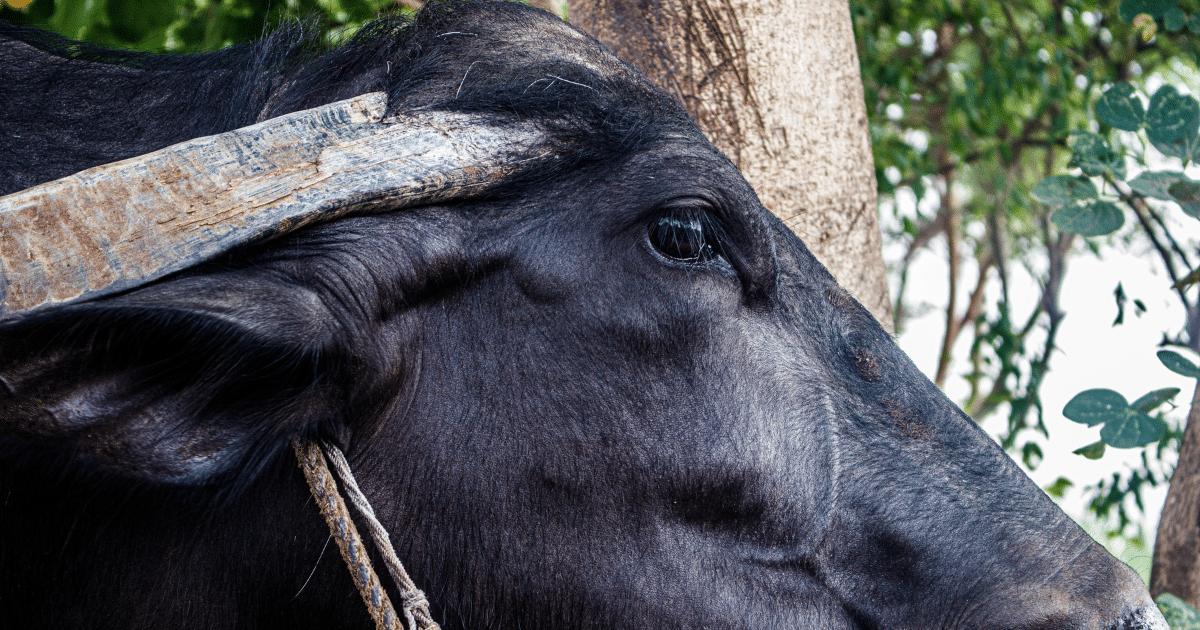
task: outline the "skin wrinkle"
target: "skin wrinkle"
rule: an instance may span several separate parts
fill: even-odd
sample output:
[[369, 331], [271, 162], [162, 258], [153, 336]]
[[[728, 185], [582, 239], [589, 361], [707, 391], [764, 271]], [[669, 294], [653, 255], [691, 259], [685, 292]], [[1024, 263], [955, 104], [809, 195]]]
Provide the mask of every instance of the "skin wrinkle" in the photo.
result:
[[[827, 433], [832, 443], [829, 450], [832, 454], [831, 461], [831, 477], [829, 482], [830, 494], [830, 499], [828, 507], [830, 513], [835, 513], [838, 508], [841, 483], [842, 467], [839, 455], [840, 451], [840, 435], [835, 423], [835, 428]], [[838, 418], [831, 396], [825, 395], [822, 401], [828, 418], [834, 419]]]
[[972, 628], [973, 624], [968, 622], [974, 615], [975, 611], [985, 609], [985, 603], [981, 601], [969, 601], [959, 614], [956, 620], [946, 626], [948, 630], [955, 630]]
[[[1057, 576], [1062, 573], [1064, 569], [1070, 565], [1081, 556], [1088, 552], [1091, 540], [1080, 540], [1077, 548], [1074, 554], [1068, 558], [1065, 558], [1057, 569], [1045, 577], [1038, 586], [1044, 586], [1048, 584]], [[1067, 518], [1064, 514], [1063, 519]]]

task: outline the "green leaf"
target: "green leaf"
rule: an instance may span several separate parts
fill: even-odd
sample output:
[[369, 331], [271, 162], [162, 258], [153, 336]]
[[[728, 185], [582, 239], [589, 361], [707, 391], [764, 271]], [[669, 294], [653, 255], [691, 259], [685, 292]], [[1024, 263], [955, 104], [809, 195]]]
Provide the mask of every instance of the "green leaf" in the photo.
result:
[[1200, 35], [1200, 12], [1194, 13], [1188, 17], [1187, 24], [1188, 29], [1194, 34]]
[[1099, 441], [1080, 448], [1073, 451], [1073, 454], [1081, 455], [1092, 460], [1098, 460], [1104, 455], [1106, 447], [1105, 443], [1103, 441]]
[[1026, 467], [1031, 470], [1035, 469], [1040, 462], [1045, 458], [1042, 450], [1038, 444], [1034, 442], [1027, 442], [1022, 449], [1022, 461]]
[[67, 2], [59, 2], [55, 4], [55, 10], [49, 20], [49, 25], [53, 31], [73, 39], [86, 39], [91, 31], [96, 27], [105, 13], [106, 7], [106, 0], [96, 0], [92, 2], [81, 3]]
[[107, 13], [114, 35], [127, 42], [136, 44], [152, 38], [166, 30], [175, 20], [178, 13], [176, 0], [159, 0], [149, 3], [136, 0], [107, 0]]
[[1192, 378], [1200, 378], [1200, 369], [1193, 363], [1178, 353], [1170, 350], [1161, 350], [1156, 353], [1161, 363], [1170, 370], [1181, 375]]
[[1163, 16], [1164, 25], [1167, 30], [1173, 32], [1181, 30], [1185, 25], [1187, 20], [1187, 16], [1182, 10], [1177, 7], [1173, 7], [1165, 12]]
[[1200, 218], [1200, 182], [1184, 177], [1170, 185], [1168, 188], [1168, 192], [1179, 205], [1185, 213], [1194, 218]]
[[1045, 490], [1051, 496], [1059, 499], [1063, 498], [1066, 490], [1074, 485], [1074, 483], [1068, 479], [1060, 476], [1051, 485], [1046, 487]]
[[1068, 145], [1073, 153], [1070, 165], [1080, 167], [1086, 176], [1099, 176], [1109, 173], [1118, 179], [1124, 180], [1126, 171], [1124, 156], [1114, 151], [1108, 140], [1096, 134], [1089, 132], [1077, 131], [1071, 133], [1068, 139]]
[[1095, 107], [1096, 116], [1105, 123], [1117, 129], [1128, 131], [1137, 131], [1145, 123], [1146, 112], [1141, 100], [1136, 96], [1134, 87], [1127, 83], [1119, 83], [1107, 90], [1098, 101]]
[[1165, 423], [1144, 413], [1139, 413], [1130, 409], [1122, 418], [1107, 421], [1101, 431], [1101, 439], [1110, 446], [1117, 448], [1131, 448], [1143, 446], [1158, 441], [1165, 430]]
[[1095, 201], [1084, 205], [1075, 205], [1063, 207], [1057, 210], [1052, 214], [1051, 219], [1059, 230], [1084, 236], [1101, 236], [1113, 233], [1124, 224], [1124, 214], [1118, 207], [1108, 201]]
[[1097, 189], [1090, 179], [1065, 175], [1055, 175], [1044, 178], [1029, 193], [1040, 202], [1050, 206], [1063, 206], [1078, 200], [1084, 200], [1096, 198], [1099, 194]]
[[1006, 162], [1011, 162], [1013, 159], [1013, 147], [1006, 143], [1001, 143], [997, 148], [999, 151], [1002, 159]]
[[1185, 136], [1169, 142], [1153, 142], [1151, 143], [1157, 150], [1165, 155], [1179, 158], [1183, 160], [1197, 160], [1200, 156], [1200, 134], [1197, 135]]
[[1113, 292], [1118, 313], [1114, 320], [1113, 327], [1123, 324], [1124, 318], [1125, 305], [1127, 297], [1124, 291], [1122, 283], [1120, 281]]
[[1118, 12], [1119, 17], [1124, 21], [1131, 24], [1133, 20], [1138, 14], [1146, 13], [1155, 18], [1161, 18], [1169, 9], [1173, 8], [1178, 4], [1178, 0], [1122, 0]]
[[1172, 400], [1181, 390], [1178, 388], [1164, 388], [1149, 392], [1131, 403], [1130, 407], [1137, 412], [1148, 414], [1163, 404]]
[[1071, 151], [1077, 155], [1091, 157], [1101, 157], [1106, 155], [1112, 153], [1112, 148], [1108, 141], [1101, 136], [1097, 134], [1085, 131], [1073, 131], [1068, 138], [1068, 145]]
[[1200, 630], [1200, 612], [1178, 597], [1169, 593], [1164, 593], [1157, 598], [1156, 603], [1168, 624], [1171, 630]]
[[1061, 413], [1070, 420], [1089, 426], [1093, 426], [1113, 420], [1118, 420], [1129, 414], [1129, 407], [1127, 401], [1121, 394], [1109, 389], [1090, 389], [1076, 395], [1067, 404]]
[[1127, 183], [1136, 192], [1144, 196], [1167, 201], [1176, 201], [1175, 197], [1170, 194], [1169, 189], [1170, 185], [1186, 177], [1183, 173], [1172, 171], [1144, 171]]
[[1152, 142], [1165, 144], [1183, 138], [1189, 138], [1196, 135], [1200, 129], [1200, 102], [1190, 95], [1181, 95], [1173, 86], [1164, 85], [1151, 97], [1146, 119], [1147, 133]]

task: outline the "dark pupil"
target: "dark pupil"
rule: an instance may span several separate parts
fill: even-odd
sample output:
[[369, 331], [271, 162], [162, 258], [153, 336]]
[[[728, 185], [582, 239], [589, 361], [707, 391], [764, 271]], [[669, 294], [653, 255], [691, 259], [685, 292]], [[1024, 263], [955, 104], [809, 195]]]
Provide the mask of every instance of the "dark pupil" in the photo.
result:
[[675, 216], [669, 215], [660, 217], [650, 225], [650, 235], [652, 244], [666, 256], [683, 261], [704, 261], [713, 258], [712, 246], [706, 241], [703, 223], [697, 216]]

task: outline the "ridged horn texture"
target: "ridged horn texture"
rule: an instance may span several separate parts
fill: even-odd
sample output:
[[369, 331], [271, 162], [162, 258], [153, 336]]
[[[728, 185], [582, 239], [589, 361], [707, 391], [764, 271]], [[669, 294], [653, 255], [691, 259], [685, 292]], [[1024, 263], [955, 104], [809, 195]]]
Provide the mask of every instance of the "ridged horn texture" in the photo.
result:
[[533, 123], [484, 124], [477, 115], [431, 111], [399, 114], [385, 118], [386, 94], [379, 92], [284, 116], [227, 133], [191, 140], [149, 154], [93, 168], [0, 198], [0, 319], [133, 288], [205, 261], [241, 245], [266, 240], [307, 225], [353, 214], [390, 210], [484, 193], [549, 153], [538, 148], [544, 136]]

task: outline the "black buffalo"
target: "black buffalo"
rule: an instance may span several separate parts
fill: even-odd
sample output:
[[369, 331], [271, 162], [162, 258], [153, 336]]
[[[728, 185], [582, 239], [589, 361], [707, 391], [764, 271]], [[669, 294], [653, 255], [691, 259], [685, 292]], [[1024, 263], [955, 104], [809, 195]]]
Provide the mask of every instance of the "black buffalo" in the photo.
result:
[[293, 27], [252, 46], [188, 58], [112, 52], [21, 28], [0, 25], [0, 194], [12, 193], [83, 169], [371, 91], [387, 91], [391, 111], [447, 110], [495, 120], [540, 120], [558, 155], [480, 195], [332, 222], [243, 248], [123, 294], [10, 317], [0, 325], [0, 624], [6, 628], [365, 628], [371, 624], [287, 446], [293, 435], [341, 444], [409, 570], [445, 628], [548, 628], [1111, 630], [1166, 627], [1137, 576], [1076, 527], [979, 428], [918, 372], [874, 319], [841, 289], [798, 239], [766, 211], [733, 165], [707, 142], [680, 106], [584, 35], [545, 13], [507, 2], [429, 6], [414, 23], [382, 20], [342, 47], [326, 51]]

